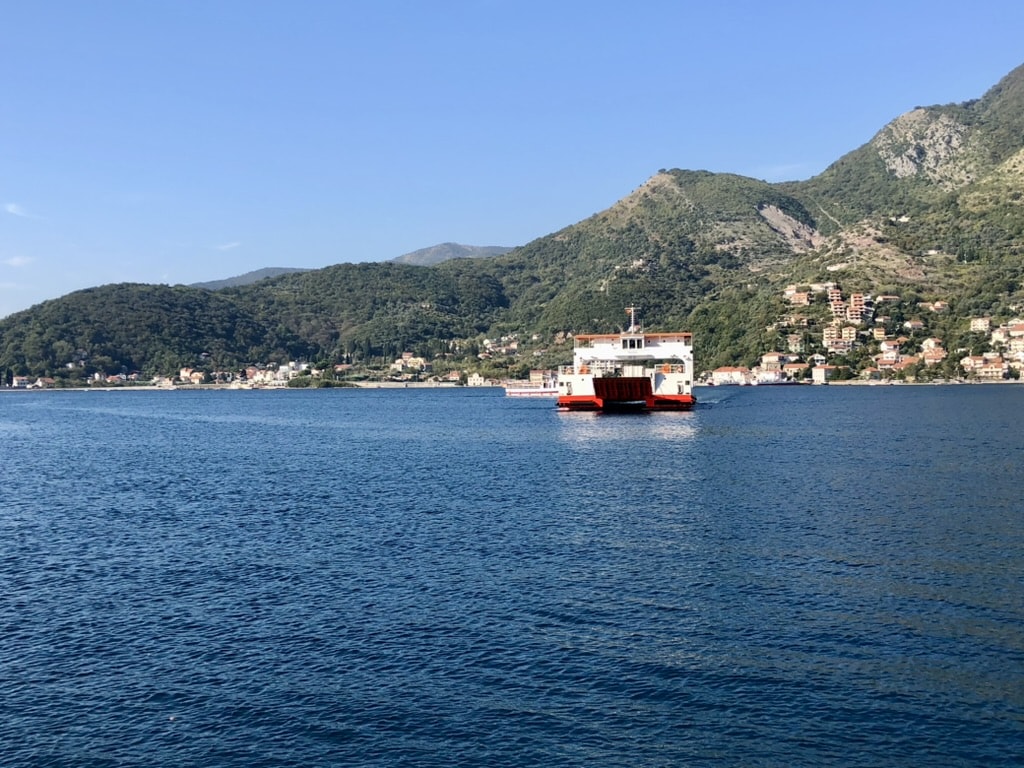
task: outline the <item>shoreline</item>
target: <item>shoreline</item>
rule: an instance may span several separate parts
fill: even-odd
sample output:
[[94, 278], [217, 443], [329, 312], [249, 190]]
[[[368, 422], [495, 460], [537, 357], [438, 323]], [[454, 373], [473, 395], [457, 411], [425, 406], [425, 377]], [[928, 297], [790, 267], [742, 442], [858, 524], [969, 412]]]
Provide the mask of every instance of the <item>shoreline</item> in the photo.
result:
[[299, 392], [320, 389], [454, 389], [459, 388], [484, 389], [490, 387], [467, 387], [461, 384], [441, 382], [351, 382], [342, 386], [320, 387], [256, 386], [240, 386], [232, 384], [186, 384], [169, 386], [143, 384], [120, 386], [41, 387], [0, 387], [0, 393], [64, 392], [141, 392], [208, 391], [243, 391], [247, 392], [292, 391]]
[[[293, 391], [299, 392], [320, 389], [502, 389], [515, 384], [474, 386], [445, 382], [350, 382], [344, 386], [319, 387], [257, 386], [240, 386], [233, 384], [186, 384], [170, 386], [144, 384], [125, 386], [39, 387], [22, 388], [0, 387], [0, 393], [69, 392], [153, 392], [196, 391], [243, 391], [248, 392]], [[843, 380], [815, 384], [808, 382], [793, 382], [765, 384], [694, 384], [695, 388], [708, 389], [810, 387], [849, 386], [896, 387], [1023, 385], [1024, 380], [1005, 379], [1001, 380], [943, 380], [926, 382]]]

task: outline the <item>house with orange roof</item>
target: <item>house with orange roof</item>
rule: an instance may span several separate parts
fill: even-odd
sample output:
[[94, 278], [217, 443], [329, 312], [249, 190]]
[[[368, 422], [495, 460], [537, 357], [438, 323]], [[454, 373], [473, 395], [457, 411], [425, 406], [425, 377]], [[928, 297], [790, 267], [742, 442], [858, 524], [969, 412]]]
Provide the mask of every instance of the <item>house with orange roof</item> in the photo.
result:
[[1006, 378], [1009, 366], [1001, 357], [997, 357], [988, 360], [981, 366], [976, 371], [979, 378], [995, 380]]
[[769, 352], [761, 356], [761, 370], [775, 372], [782, 371], [784, 364], [797, 359], [796, 356], [790, 353], [776, 352]]
[[881, 372], [879, 368], [875, 367], [868, 367], [861, 370], [860, 377], [863, 379], [871, 381], [876, 381], [881, 379]]
[[966, 356], [960, 359], [959, 364], [967, 372], [976, 372], [988, 362], [984, 356], [976, 355]]
[[1024, 362], [1024, 337], [1009, 340], [1006, 345], [1006, 356], [1013, 358], [1013, 360], [1020, 362]]
[[746, 367], [723, 366], [712, 371], [711, 378], [711, 383], [716, 386], [739, 385], [748, 384], [751, 380], [751, 371]]
[[782, 369], [784, 377], [788, 380], [795, 380], [803, 377], [810, 366], [805, 362], [790, 362], [784, 364]]
[[898, 342], [886, 340], [880, 344], [880, 354], [875, 357], [876, 363], [881, 367], [890, 367], [902, 359], [901, 350], [901, 346]]
[[835, 377], [839, 370], [839, 366], [825, 364], [817, 366], [811, 369], [812, 377], [812, 383], [817, 384], [826, 384]]

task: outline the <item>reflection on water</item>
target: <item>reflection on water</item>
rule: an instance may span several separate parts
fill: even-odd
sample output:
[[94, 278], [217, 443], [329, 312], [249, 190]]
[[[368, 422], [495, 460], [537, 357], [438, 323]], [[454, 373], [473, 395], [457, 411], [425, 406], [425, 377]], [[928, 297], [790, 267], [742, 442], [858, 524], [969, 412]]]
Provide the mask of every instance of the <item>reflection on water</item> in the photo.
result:
[[595, 412], [572, 412], [558, 411], [559, 429], [556, 434], [559, 441], [582, 450], [593, 448], [602, 443], [635, 443], [636, 450], [655, 449], [658, 442], [672, 443], [690, 441], [696, 437], [700, 417], [695, 411], [611, 414]]

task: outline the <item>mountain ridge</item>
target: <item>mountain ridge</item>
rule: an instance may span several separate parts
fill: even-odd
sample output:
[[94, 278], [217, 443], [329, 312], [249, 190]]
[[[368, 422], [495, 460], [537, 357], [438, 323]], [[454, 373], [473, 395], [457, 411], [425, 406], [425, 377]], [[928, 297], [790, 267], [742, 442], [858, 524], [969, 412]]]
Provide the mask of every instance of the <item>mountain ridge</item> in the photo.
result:
[[[836, 281], [852, 289], [907, 295], [893, 315], [913, 314], [918, 300], [941, 298], [951, 309], [934, 323], [953, 343], [974, 344], [963, 322], [968, 313], [1008, 314], [1021, 303], [1021, 279], [1024, 275], [1024, 130], [1024, 65], [1010, 72], [980, 98], [963, 104], [918, 107], [893, 119], [865, 144], [840, 157], [820, 174], [805, 181], [777, 183], [700, 170], [662, 169], [604, 211], [503, 253], [445, 259], [428, 267], [400, 261], [326, 267], [218, 290], [216, 307], [187, 289], [160, 293], [156, 305], [128, 301], [132, 292], [153, 293], [151, 288], [100, 287], [58, 298], [0, 321], [0, 370], [54, 373], [72, 362], [84, 371], [117, 367], [153, 371], [209, 359], [212, 345], [224, 364], [236, 365], [274, 357], [385, 362], [389, 356], [412, 350], [451, 364], [505, 368], [565, 359], [570, 334], [621, 328], [623, 306], [640, 305], [649, 327], [693, 329], [701, 365], [747, 362], [786, 343], [778, 320], [787, 314], [781, 291], [785, 284]], [[480, 357], [483, 339], [506, 336], [533, 339], [533, 359]], [[201, 331], [181, 319], [206, 312], [220, 319], [222, 336]], [[160, 328], [153, 346], [129, 348], [132, 328]], [[433, 250], [469, 247], [446, 244], [410, 253], [425, 264]], [[828, 316], [819, 311], [807, 320], [822, 325]], [[175, 327], [194, 335], [191, 340], [174, 337]]]
[[225, 288], [238, 287], [251, 284], [262, 280], [277, 277], [281, 275], [307, 271], [310, 270], [303, 268], [293, 268], [269, 267], [251, 271], [235, 276], [218, 280], [188, 284], [192, 287], [208, 290], [220, 290]]
[[[404, 254], [389, 260], [395, 263], [425, 266], [432, 266], [447, 260], [458, 258], [486, 258], [503, 254], [511, 251], [513, 247], [497, 246], [482, 246], [464, 245], [451, 242], [446, 242]], [[223, 279], [187, 284], [192, 287], [208, 290], [218, 290], [243, 286], [282, 275], [312, 271], [311, 268], [266, 267]]]
[[512, 250], [512, 247], [498, 246], [481, 246], [465, 245], [452, 242], [446, 242], [404, 254], [391, 260], [396, 263], [423, 266], [431, 266], [451, 259], [474, 258], [488, 258], [502, 255]]

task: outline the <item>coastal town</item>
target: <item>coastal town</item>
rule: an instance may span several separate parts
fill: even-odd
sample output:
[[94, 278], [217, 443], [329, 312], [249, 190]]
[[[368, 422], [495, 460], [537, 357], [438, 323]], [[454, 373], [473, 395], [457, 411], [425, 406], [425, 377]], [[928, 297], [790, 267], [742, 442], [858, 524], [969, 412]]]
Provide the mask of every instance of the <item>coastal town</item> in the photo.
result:
[[[895, 320], [888, 309], [902, 305], [900, 295], [857, 292], [845, 293], [835, 281], [787, 286], [782, 295], [789, 309], [769, 331], [774, 331], [786, 349], [766, 352], [754, 366], [723, 366], [698, 373], [698, 383], [710, 386], [851, 383], [912, 383], [922, 381], [1019, 382], [1024, 366], [1024, 315], [998, 322], [987, 316], [969, 318], [967, 330], [980, 351], [962, 346], [949, 350], [944, 339], [932, 333], [933, 320], [948, 311], [948, 304], [940, 300], [917, 303], [913, 317]], [[113, 387], [145, 385], [162, 388], [213, 387], [245, 389], [332, 385], [337, 386], [506, 386], [513, 382], [507, 377], [489, 375], [485, 365], [497, 358], [515, 358], [523, 352], [515, 335], [498, 339], [483, 339], [477, 359], [480, 369], [468, 366], [436, 372], [431, 360], [407, 351], [382, 368], [354, 376], [354, 366], [347, 363], [319, 367], [309, 362], [292, 361], [282, 364], [251, 365], [241, 370], [212, 370], [207, 366], [185, 367], [173, 374], [144, 379], [137, 373], [93, 374], [87, 385]], [[62, 386], [56, 378], [14, 375], [1, 386], [12, 389], [46, 389]], [[552, 369], [534, 369], [529, 373], [531, 387], [550, 383], [557, 374]], [[559, 334], [558, 343], [571, 341], [571, 334]]]
[[[960, 347], [950, 350], [943, 339], [930, 334], [930, 319], [947, 312], [949, 304], [940, 300], [917, 304], [917, 316], [896, 323], [885, 308], [901, 301], [898, 295], [855, 292], [845, 294], [835, 282], [786, 286], [783, 296], [791, 309], [774, 328], [785, 333], [786, 350], [764, 353], [756, 367], [726, 366], [704, 373], [702, 383], [720, 386], [801, 383], [825, 384], [832, 381], [911, 382], [920, 380], [995, 381], [1019, 380], [1024, 366], [1024, 316], [996, 324], [991, 317], [970, 317], [968, 330], [988, 350], [975, 355], [971, 349]], [[824, 303], [829, 319], [818, 329], [808, 308]], [[868, 363], [858, 368], [842, 362], [856, 351]]]
[[[163, 388], [213, 387], [243, 389], [284, 388], [313, 382], [332, 381], [343, 381], [353, 368], [351, 364], [338, 364], [325, 369], [306, 362], [290, 361], [284, 364], [251, 365], [240, 371], [207, 370], [202, 368], [183, 367], [175, 375], [157, 376], [147, 381], [137, 373], [110, 375], [95, 374], [89, 383], [95, 386], [116, 386], [146, 385]], [[371, 382], [374, 386], [425, 381], [438, 385], [457, 385], [463, 383], [464, 374], [456, 370], [440, 376], [433, 376], [430, 362], [411, 353], [405, 353]], [[44, 389], [57, 387], [57, 379], [46, 377], [13, 376], [9, 386], [14, 389]]]

